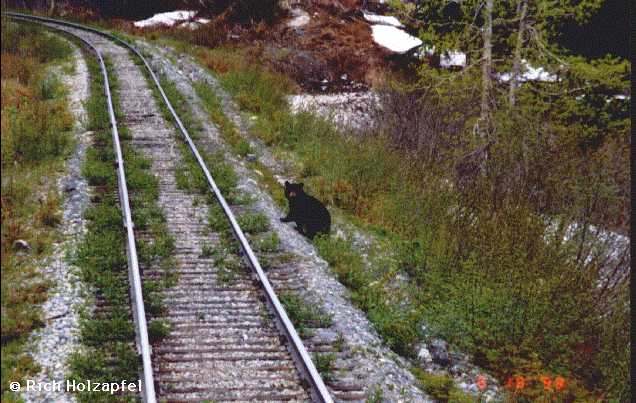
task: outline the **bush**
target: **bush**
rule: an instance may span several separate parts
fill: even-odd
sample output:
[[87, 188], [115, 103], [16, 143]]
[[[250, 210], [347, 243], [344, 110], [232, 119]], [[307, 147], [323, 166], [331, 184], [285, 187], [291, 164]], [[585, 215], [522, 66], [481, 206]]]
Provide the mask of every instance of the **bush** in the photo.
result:
[[65, 102], [60, 100], [39, 101], [35, 100], [24, 100], [19, 109], [3, 109], [2, 118], [7, 120], [8, 132], [3, 135], [3, 166], [10, 161], [22, 161], [30, 163], [37, 161], [43, 161], [58, 157], [68, 151], [71, 141], [69, 132], [72, 128], [73, 120]]
[[474, 397], [464, 393], [455, 386], [453, 379], [446, 375], [441, 375], [428, 373], [418, 368], [412, 370], [421, 384], [425, 392], [440, 402], [459, 403], [468, 403], [476, 401]]

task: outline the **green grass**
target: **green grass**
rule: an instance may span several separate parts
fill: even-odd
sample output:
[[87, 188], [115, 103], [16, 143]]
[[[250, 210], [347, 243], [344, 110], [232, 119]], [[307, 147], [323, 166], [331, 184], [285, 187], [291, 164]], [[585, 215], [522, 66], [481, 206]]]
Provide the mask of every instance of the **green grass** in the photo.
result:
[[314, 305], [308, 304], [298, 293], [290, 291], [280, 293], [279, 297], [280, 301], [288, 315], [301, 337], [309, 337], [311, 334], [311, 328], [329, 327], [332, 323], [332, 319], [331, 315], [323, 313]]
[[366, 401], [368, 403], [380, 403], [384, 402], [384, 398], [382, 390], [378, 385], [373, 393]]
[[271, 232], [267, 234], [256, 239], [254, 245], [257, 251], [261, 253], [274, 253], [280, 251], [280, 240], [276, 233]]
[[333, 353], [316, 353], [311, 357], [314, 362], [317, 370], [324, 381], [329, 382], [334, 379], [334, 373], [333, 375], [334, 366], [337, 356]]
[[[47, 292], [51, 284], [41, 276], [40, 269], [51, 250], [53, 242], [62, 241], [57, 227], [61, 220], [60, 208], [61, 196], [58, 192], [56, 179], [62, 172], [63, 164], [75, 144], [71, 132], [74, 120], [68, 107], [67, 92], [51, 69], [55, 67], [63, 70], [70, 61], [71, 47], [60, 38], [37, 26], [25, 23], [17, 24], [2, 18], [2, 133], [1, 150], [2, 182], [2, 240], [1, 244], [2, 266], [1, 276], [2, 312], [2, 354], [0, 392], [3, 403], [17, 401], [18, 397], [7, 388], [10, 381], [24, 381], [40, 370], [25, 350], [27, 338], [32, 331], [43, 325], [41, 305], [47, 298]], [[14, 250], [13, 243], [20, 238], [30, 245], [30, 250], [21, 252]]]
[[258, 234], [267, 231], [269, 227], [267, 217], [262, 214], [247, 213], [242, 215], [238, 217], [238, 223], [242, 229], [245, 233], [254, 234]]
[[215, 202], [209, 206], [208, 221], [210, 226], [213, 231], [224, 232], [229, 231], [230, 227], [229, 222], [223, 211], [222, 207], [217, 203]]
[[201, 255], [201, 257], [209, 257], [213, 256], [214, 252], [214, 248], [212, 246], [205, 244], [207, 245], [203, 245]]
[[169, 333], [171, 328], [169, 323], [164, 320], [152, 320], [148, 325], [148, 335], [151, 343], [154, 343], [166, 337]]

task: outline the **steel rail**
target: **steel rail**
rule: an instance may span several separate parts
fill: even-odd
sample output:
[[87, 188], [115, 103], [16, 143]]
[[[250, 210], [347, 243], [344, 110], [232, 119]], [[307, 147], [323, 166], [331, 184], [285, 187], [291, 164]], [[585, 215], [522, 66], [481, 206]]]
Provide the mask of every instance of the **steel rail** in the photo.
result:
[[6, 13], [7, 15], [57, 24], [95, 33], [118, 43], [128, 49], [141, 60], [153, 80], [174, 120], [203, 172], [210, 188], [221, 206], [226, 217], [230, 222], [232, 230], [237, 238], [251, 268], [262, 285], [268, 301], [276, 315], [278, 327], [285, 335], [289, 342], [295, 361], [301, 366], [300, 370], [311, 386], [312, 397], [322, 403], [334, 403], [322, 378], [318, 372], [309, 354], [303, 344], [274, 290], [229, 206], [219, 189], [190, 135], [172, 105], [162, 87], [158, 78], [144, 56], [132, 45], [112, 34], [90, 27], [66, 21], [17, 13]]
[[[141, 393], [143, 401], [147, 403], [156, 403], [156, 398], [151, 359], [151, 347], [149, 341], [142, 290], [134, 230], [129, 199], [122, 151], [119, 136], [106, 65], [100, 51], [93, 45], [85, 39], [77, 35], [64, 31], [80, 40], [92, 51], [96, 54], [104, 82], [104, 86], [107, 102], [114, 149], [116, 155], [119, 199], [122, 209], [123, 222], [127, 235], [127, 242], [126, 249], [128, 262], [131, 293], [133, 318], [136, 325], [137, 346], [142, 359], [142, 365], [143, 381]], [[15, 20], [34, 21], [31, 16], [9, 13], [5, 13]]]

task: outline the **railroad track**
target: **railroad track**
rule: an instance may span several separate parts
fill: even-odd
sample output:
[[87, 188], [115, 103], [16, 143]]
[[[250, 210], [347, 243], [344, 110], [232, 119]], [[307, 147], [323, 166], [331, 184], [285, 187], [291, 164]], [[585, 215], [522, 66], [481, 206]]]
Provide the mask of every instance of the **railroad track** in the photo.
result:
[[[120, 204], [126, 230], [132, 310], [142, 366], [142, 400], [146, 402], [167, 401], [304, 401], [333, 402], [332, 398], [275, 292], [230, 207], [218, 188], [196, 146], [168, 99], [155, 74], [143, 56], [129, 44], [107, 33], [74, 23], [15, 13], [6, 13], [10, 18], [40, 23], [78, 38], [98, 57], [104, 81], [116, 157]], [[157, 267], [143, 267], [138, 263], [135, 238], [145, 235], [134, 230], [115, 110], [108, 83], [108, 72], [102, 54], [114, 61], [110, 74], [118, 76], [120, 105], [123, 122], [130, 132], [130, 146], [151, 160], [153, 173], [159, 178], [159, 204], [163, 209], [168, 230], [175, 239], [175, 271], [180, 275], [177, 285], [162, 292], [168, 307], [165, 317], [171, 323], [171, 332], [158, 344], [151, 347], [148, 337], [146, 313], [142, 296], [142, 280], [156, 278], [165, 274], [165, 269]], [[181, 135], [199, 165], [216, 200], [220, 205], [252, 273], [240, 273], [233, 282], [222, 281], [213, 259], [201, 253], [203, 246], [219, 244], [219, 234], [213, 232], [207, 224], [207, 208], [199, 203], [195, 196], [176, 187], [175, 168], [181, 161], [173, 125], [163, 117], [142, 69], [150, 76]], [[274, 273], [280, 283], [288, 281], [288, 273]], [[354, 394], [355, 401], [362, 396]]]

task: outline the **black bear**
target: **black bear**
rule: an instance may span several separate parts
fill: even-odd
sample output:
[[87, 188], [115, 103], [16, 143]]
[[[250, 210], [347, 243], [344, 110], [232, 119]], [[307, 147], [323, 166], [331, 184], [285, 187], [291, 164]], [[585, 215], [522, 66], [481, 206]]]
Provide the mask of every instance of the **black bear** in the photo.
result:
[[287, 222], [294, 221], [299, 231], [311, 239], [318, 233], [328, 234], [330, 232], [331, 218], [327, 209], [320, 201], [306, 193], [303, 188], [303, 183], [295, 184], [285, 181], [285, 195], [288, 201], [289, 207], [289, 212], [287, 216], [280, 219], [283, 222]]

